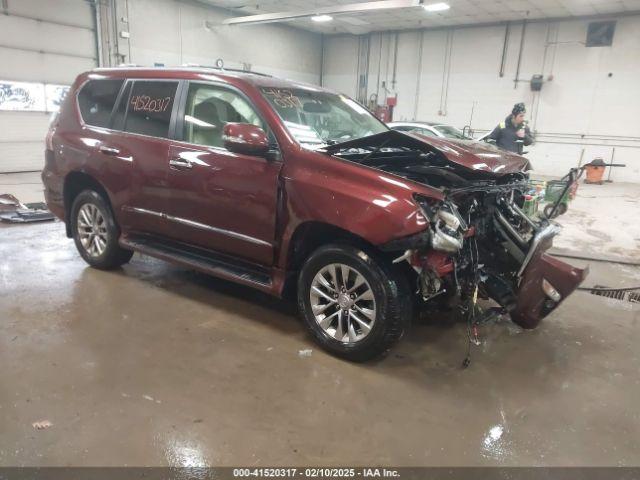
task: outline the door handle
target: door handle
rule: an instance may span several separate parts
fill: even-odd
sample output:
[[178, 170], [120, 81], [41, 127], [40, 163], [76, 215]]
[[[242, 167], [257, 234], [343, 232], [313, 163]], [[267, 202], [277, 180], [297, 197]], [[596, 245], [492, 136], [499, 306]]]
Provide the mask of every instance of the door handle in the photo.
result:
[[99, 149], [100, 152], [106, 155], [115, 156], [119, 155], [120, 154], [120, 150], [116, 148], [104, 146], [100, 146]]
[[169, 160], [169, 163], [170, 167], [178, 170], [191, 169], [193, 165], [192, 164], [189, 160], [187, 160], [180, 158], [177, 158]]

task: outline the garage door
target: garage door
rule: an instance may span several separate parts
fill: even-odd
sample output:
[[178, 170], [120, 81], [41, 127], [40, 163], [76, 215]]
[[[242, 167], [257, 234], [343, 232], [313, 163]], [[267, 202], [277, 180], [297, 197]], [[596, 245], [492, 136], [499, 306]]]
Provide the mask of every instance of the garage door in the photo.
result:
[[51, 96], [70, 84], [78, 73], [96, 67], [96, 57], [93, 14], [91, 6], [84, 0], [57, 0], [53, 2], [38, 0], [0, 0], [0, 101], [0, 172], [34, 171], [41, 170], [43, 163], [44, 139], [48, 126], [50, 111], [56, 108]]

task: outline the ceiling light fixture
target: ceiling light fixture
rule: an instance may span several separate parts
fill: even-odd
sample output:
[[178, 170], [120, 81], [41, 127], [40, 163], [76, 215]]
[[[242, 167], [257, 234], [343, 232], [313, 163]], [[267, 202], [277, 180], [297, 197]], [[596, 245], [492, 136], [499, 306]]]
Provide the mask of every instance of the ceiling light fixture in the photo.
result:
[[315, 22], [328, 22], [333, 20], [333, 17], [329, 15], [316, 15], [311, 17], [311, 20]]
[[426, 11], [430, 12], [434, 12], [443, 11], [450, 9], [450, 7], [447, 3], [439, 2], [441, 3], [427, 4], [423, 5], [423, 7]]
[[328, 16], [335, 17], [344, 15], [382, 12], [386, 10], [394, 10], [417, 7], [422, 5], [423, 0], [377, 0], [348, 4], [340, 4], [321, 8], [315, 7], [311, 10], [303, 10], [278, 12], [227, 18], [222, 21], [222, 25], [252, 25], [279, 22], [296, 21], [294, 20]]

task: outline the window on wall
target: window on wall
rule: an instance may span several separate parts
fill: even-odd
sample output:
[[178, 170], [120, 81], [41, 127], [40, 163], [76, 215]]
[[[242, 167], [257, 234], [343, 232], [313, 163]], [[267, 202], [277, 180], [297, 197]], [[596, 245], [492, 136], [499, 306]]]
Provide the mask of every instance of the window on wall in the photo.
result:
[[616, 21], [600, 21], [596, 22], [592, 22], [588, 24], [586, 44], [587, 47], [594, 47], [611, 46], [612, 44], [616, 25]]
[[247, 123], [266, 128], [253, 108], [243, 97], [231, 90], [211, 85], [192, 83], [189, 87], [185, 111], [183, 133], [183, 138], [187, 142], [201, 145], [223, 147], [222, 133], [225, 124], [230, 122], [239, 123]]
[[126, 131], [134, 133], [157, 137], [168, 137], [170, 121], [178, 83], [163, 81], [135, 81], [129, 98], [125, 129]]
[[45, 110], [48, 112], [57, 112], [60, 108], [70, 88], [70, 87], [65, 85], [49, 84], [45, 84]]
[[0, 110], [19, 111], [28, 111], [57, 112], [66, 95], [69, 90], [69, 86], [63, 85], [28, 82], [24, 82], [6, 81], [0, 80]]
[[111, 114], [121, 87], [125, 80], [91, 80], [83, 86], [78, 95], [78, 102], [82, 118], [86, 124], [101, 127], [108, 127]]

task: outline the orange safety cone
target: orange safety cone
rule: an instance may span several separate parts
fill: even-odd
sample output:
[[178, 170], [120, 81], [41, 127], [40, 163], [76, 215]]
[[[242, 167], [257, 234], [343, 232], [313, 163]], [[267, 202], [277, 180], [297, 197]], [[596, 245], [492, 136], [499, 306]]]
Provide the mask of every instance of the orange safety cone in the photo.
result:
[[603, 184], [603, 176], [606, 168], [606, 164], [604, 162], [601, 158], [596, 158], [589, 164], [585, 165], [586, 175], [585, 183], [590, 184]]

